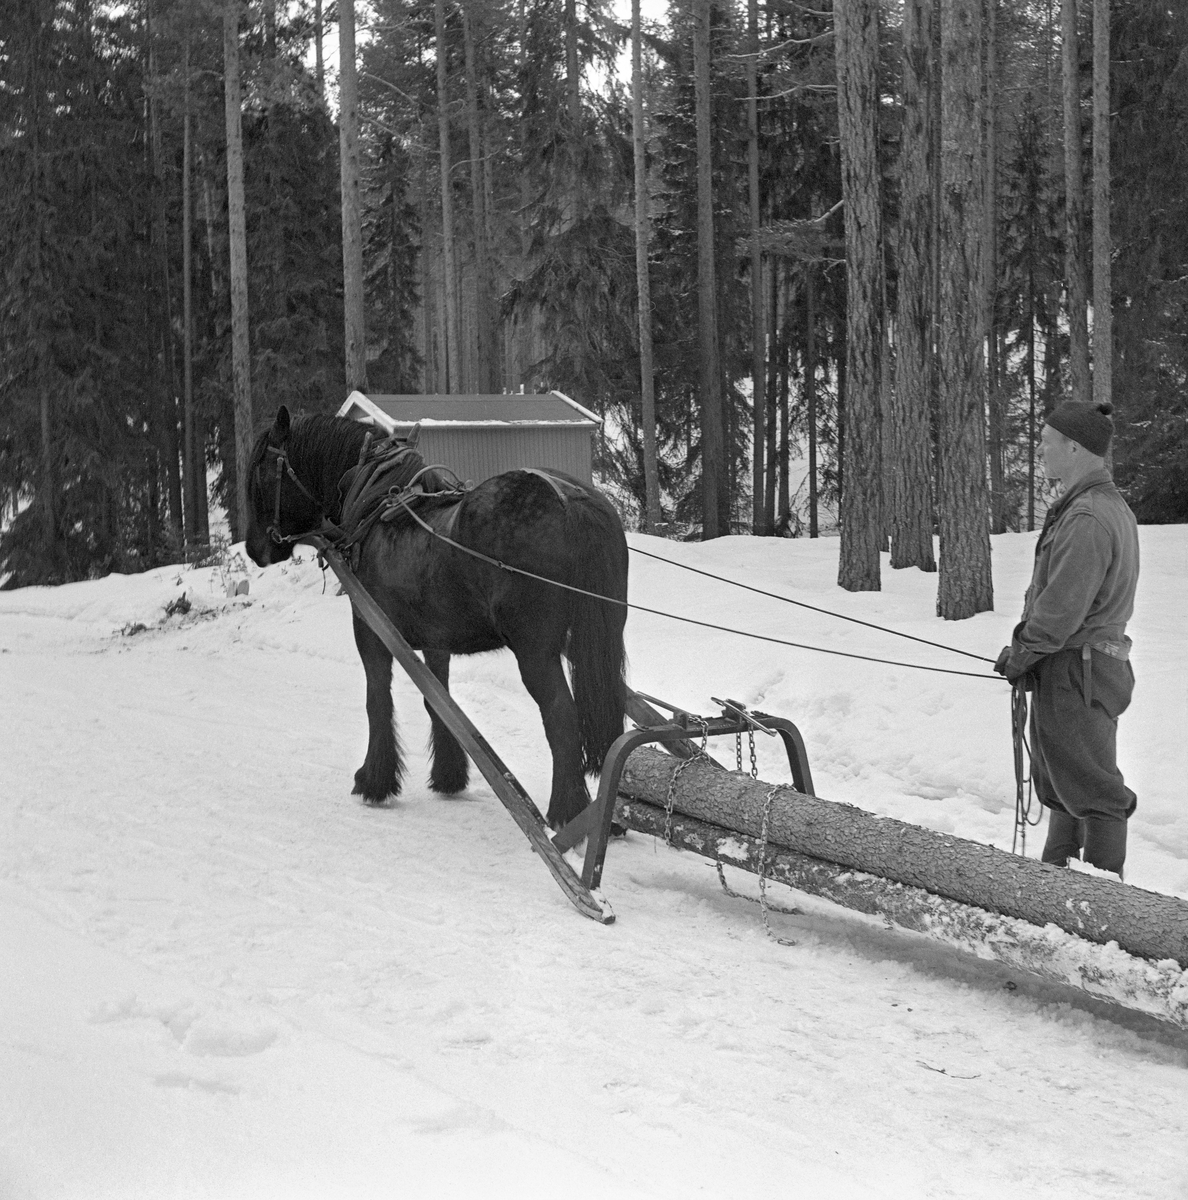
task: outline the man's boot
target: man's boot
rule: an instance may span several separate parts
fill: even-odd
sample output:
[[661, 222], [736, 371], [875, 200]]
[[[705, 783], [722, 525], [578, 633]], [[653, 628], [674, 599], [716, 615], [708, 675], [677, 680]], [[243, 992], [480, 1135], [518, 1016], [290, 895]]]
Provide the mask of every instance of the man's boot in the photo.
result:
[[1084, 861], [1101, 870], [1112, 872], [1121, 877], [1126, 854], [1127, 838], [1127, 821], [1106, 819], [1098, 817], [1089, 817], [1084, 820]]
[[1041, 862], [1065, 867], [1070, 858], [1079, 858], [1084, 834], [1082, 822], [1063, 809], [1050, 808], [1047, 838], [1041, 857]]

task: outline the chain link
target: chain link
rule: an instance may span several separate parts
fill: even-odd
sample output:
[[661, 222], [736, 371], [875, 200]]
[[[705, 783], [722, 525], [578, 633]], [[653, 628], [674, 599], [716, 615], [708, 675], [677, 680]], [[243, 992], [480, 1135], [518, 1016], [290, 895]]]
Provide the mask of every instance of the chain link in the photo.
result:
[[671, 776], [666, 797], [664, 839], [666, 845], [672, 846], [671, 831], [674, 799], [677, 781], [685, 769], [698, 759], [707, 759], [708, 729], [708, 723], [704, 718], [690, 717], [701, 726], [702, 736], [700, 745], [690, 757], [681, 761]]
[[732, 898], [745, 900], [760, 905], [765, 933], [772, 940], [783, 946], [795, 946], [795, 940], [778, 937], [769, 924], [769, 910], [786, 915], [797, 915], [801, 911], [795, 907], [773, 907], [767, 902], [766, 887], [766, 856], [770, 811], [776, 794], [782, 785], [775, 785], [769, 789], [765, 799], [761, 828], [758, 857], [759, 899], [734, 891], [727, 883], [721, 859], [714, 859], [719, 881], [724, 893]]
[[[721, 887], [726, 895], [759, 904], [765, 933], [772, 940], [783, 946], [795, 946], [795, 940], [778, 937], [772, 929], [769, 920], [769, 905], [766, 892], [766, 858], [771, 808], [776, 794], [782, 785], [773, 785], [767, 792], [764, 803], [758, 853], [759, 900], [732, 890], [726, 881], [721, 860], [715, 858], [715, 865]], [[684, 770], [696, 761], [707, 757], [708, 723], [704, 718], [692, 717], [701, 727], [701, 744], [690, 757], [681, 761], [670, 777], [665, 803], [664, 842], [672, 847], [672, 822], [677, 781]], [[748, 743], [751, 777], [757, 779], [758, 775], [754, 728], [748, 728]], [[736, 764], [739, 775], [743, 772], [742, 737], [741, 731], [736, 734]], [[796, 915], [801, 910], [794, 908], [775, 907], [773, 911], [789, 915]]]

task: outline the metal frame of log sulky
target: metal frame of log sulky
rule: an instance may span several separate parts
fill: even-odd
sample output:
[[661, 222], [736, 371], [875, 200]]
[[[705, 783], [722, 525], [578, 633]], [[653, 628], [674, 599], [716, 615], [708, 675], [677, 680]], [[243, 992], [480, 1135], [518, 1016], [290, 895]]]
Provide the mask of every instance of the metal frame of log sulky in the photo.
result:
[[[640, 745], [660, 742], [679, 758], [701, 757], [713, 762], [692, 739], [760, 732], [783, 738], [797, 790], [812, 792], [812, 781], [803, 740], [795, 725], [784, 719], [747, 711], [732, 702], [725, 702], [721, 717], [701, 718], [669, 706], [672, 718], [664, 718], [652, 705], [653, 698], [628, 690], [627, 713], [639, 727], [624, 733], [613, 743], [604, 762], [596, 798], [580, 815], [553, 835], [525, 789], [359, 581], [339, 551], [323, 538], [311, 539], [335, 573], [354, 606], [464, 748], [543, 861], [567, 897], [582, 914], [602, 924], [614, 923], [614, 913], [599, 891], [606, 850], [612, 828], [619, 782], [628, 757]], [[565, 854], [586, 842], [579, 873]]]

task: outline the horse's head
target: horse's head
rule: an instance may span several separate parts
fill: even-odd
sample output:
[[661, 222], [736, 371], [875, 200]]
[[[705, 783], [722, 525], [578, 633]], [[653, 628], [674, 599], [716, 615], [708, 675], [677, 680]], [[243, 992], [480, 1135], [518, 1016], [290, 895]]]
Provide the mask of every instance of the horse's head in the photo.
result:
[[288, 408], [282, 404], [272, 426], [259, 435], [250, 458], [247, 479], [247, 501], [248, 515], [245, 543], [248, 556], [259, 566], [286, 560], [292, 555], [295, 536], [317, 528], [323, 515], [322, 509], [293, 471], [290, 459], [292, 428]]

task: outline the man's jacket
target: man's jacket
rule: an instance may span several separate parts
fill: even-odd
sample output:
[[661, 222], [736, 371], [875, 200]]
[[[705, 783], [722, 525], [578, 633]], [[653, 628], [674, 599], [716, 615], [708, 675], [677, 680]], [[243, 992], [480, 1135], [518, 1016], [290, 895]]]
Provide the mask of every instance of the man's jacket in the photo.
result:
[[1139, 569], [1139, 553], [1136, 520], [1104, 467], [1089, 474], [1062, 496], [1049, 511], [1038, 543], [1032, 581], [1026, 593], [1023, 618], [1014, 631], [1006, 675], [1010, 678], [1022, 673], [1043, 657], [1064, 649], [1089, 645], [1125, 658], [1130, 644], [1124, 629], [1132, 613]]

